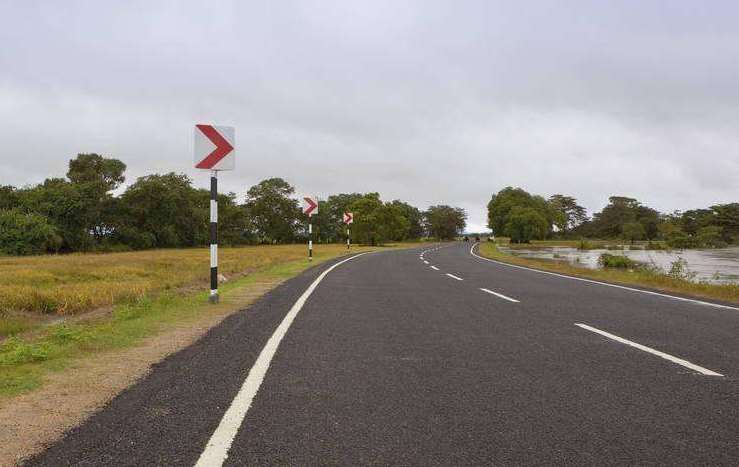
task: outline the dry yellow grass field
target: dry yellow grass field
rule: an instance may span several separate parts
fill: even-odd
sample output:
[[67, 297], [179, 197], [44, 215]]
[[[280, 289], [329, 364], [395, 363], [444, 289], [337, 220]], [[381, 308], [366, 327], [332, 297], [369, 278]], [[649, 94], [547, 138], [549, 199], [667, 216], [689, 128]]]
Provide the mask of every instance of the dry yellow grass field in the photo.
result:
[[[77, 254], [29, 257], [0, 257], [0, 317], [19, 312], [30, 313], [64, 315], [74, 314], [131, 300], [135, 300], [155, 292], [192, 285], [207, 285], [209, 274], [209, 250], [205, 248], [191, 248], [100, 254]], [[219, 272], [229, 278], [274, 265], [307, 258], [306, 245], [280, 245], [276, 246], [250, 246], [219, 249]], [[345, 245], [316, 245], [314, 251], [317, 260], [326, 255], [335, 256], [346, 252]], [[360, 246], [351, 251], [363, 251]]]
[[[108, 254], [5, 258], [0, 259], [0, 301], [0, 400], [40, 388], [49, 374], [61, 371], [80, 359], [95, 358], [107, 352], [139, 345], [142, 340], [181, 325], [196, 326], [216, 314], [225, 315], [239, 310], [270, 288], [316, 264], [349, 253], [344, 245], [316, 245], [313, 263], [308, 262], [306, 245], [262, 246], [227, 248], [220, 252], [220, 269], [229, 279], [222, 287], [222, 301], [217, 307], [207, 303], [209, 275], [209, 249], [163, 250]], [[373, 247], [352, 247], [351, 254], [380, 249]], [[398, 248], [411, 245], [393, 245]]]

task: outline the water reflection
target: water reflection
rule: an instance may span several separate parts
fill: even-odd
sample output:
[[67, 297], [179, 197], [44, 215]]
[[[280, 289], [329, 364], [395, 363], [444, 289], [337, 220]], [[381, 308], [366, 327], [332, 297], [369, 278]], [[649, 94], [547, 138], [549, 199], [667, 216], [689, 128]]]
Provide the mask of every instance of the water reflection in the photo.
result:
[[695, 274], [695, 281], [705, 281], [713, 283], [739, 283], [739, 247], [699, 250], [674, 250], [670, 251], [648, 250], [614, 250], [599, 249], [582, 251], [575, 248], [565, 247], [544, 247], [532, 249], [516, 249], [500, 246], [500, 250], [520, 257], [568, 262], [573, 265], [594, 269], [599, 268], [598, 259], [602, 253], [623, 254], [636, 261], [656, 266], [665, 271], [669, 271], [671, 264], [681, 258], [687, 261], [689, 271]]

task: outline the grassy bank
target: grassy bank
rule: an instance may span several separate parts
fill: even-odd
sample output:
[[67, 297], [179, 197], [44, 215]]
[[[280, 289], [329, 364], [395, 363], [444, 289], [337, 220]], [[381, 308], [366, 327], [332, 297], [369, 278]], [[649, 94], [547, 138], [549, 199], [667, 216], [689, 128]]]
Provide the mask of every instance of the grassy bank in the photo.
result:
[[[73, 255], [90, 269], [83, 273], [72, 257], [30, 258], [16, 259], [13, 268], [29, 271], [27, 277], [64, 276], [85, 299], [77, 301], [86, 305], [76, 309], [80, 312], [95, 304], [112, 305], [112, 310], [104, 313], [91, 313], [44, 325], [36, 324], [32, 332], [13, 324], [19, 318], [0, 318], [5, 330], [13, 329], [27, 332], [6, 338], [0, 345], [0, 400], [40, 387], [48, 373], [67, 369], [76, 361], [108, 351], [133, 346], [143, 339], [175, 326], [192, 324], [214, 315], [225, 315], [242, 308], [270, 288], [316, 264], [346, 254], [346, 248], [341, 245], [320, 245], [314, 251], [313, 264], [306, 262], [304, 245], [223, 249], [221, 258], [225, 270], [234, 278], [221, 286], [221, 303], [214, 305], [207, 304], [206, 277], [200, 271], [207, 263], [207, 250], [171, 250], [141, 253], [125, 253], [106, 255]], [[134, 294], [115, 294], [121, 289], [118, 285], [106, 290], [111, 281], [105, 267], [115, 268], [122, 281], [139, 285]], [[63, 283], [54, 287], [53, 281], [44, 281], [46, 292], [63, 295]], [[76, 269], [79, 273], [65, 272], [64, 265]], [[372, 248], [353, 248], [352, 252], [368, 251]], [[64, 264], [54, 264], [53, 258]], [[39, 271], [30, 271], [35, 266]]]
[[[191, 284], [202, 285], [207, 283], [209, 275], [209, 250], [205, 248], [192, 248], [101, 254], [50, 255], [30, 257], [0, 257], [0, 313], [22, 312], [51, 315], [71, 315], [127, 301], [136, 301], [154, 292], [179, 288]], [[219, 249], [219, 272], [227, 277], [239, 275], [288, 261], [305, 259], [307, 248], [303, 245], [286, 245], [282, 246], [253, 246]], [[333, 254], [345, 252], [340, 245], [317, 245], [315, 252]]]
[[587, 269], [574, 266], [564, 263], [517, 257], [500, 251], [493, 242], [480, 243], [480, 254], [485, 257], [513, 264], [580, 277], [625, 285], [640, 286], [672, 293], [724, 301], [739, 304], [739, 285], [721, 285], [677, 279], [663, 274], [647, 270]]
[[496, 237], [496, 242], [498, 245], [505, 246], [512, 249], [532, 249], [556, 247], [567, 247], [585, 250], [596, 249], [610, 249], [619, 250], [624, 246], [634, 249], [659, 250], [665, 250], [670, 248], [662, 241], [638, 241], [631, 244], [629, 242], [617, 239], [603, 240], [605, 239], [563, 239], [541, 240], [533, 240], [529, 243], [515, 244], [511, 243], [508, 237]]

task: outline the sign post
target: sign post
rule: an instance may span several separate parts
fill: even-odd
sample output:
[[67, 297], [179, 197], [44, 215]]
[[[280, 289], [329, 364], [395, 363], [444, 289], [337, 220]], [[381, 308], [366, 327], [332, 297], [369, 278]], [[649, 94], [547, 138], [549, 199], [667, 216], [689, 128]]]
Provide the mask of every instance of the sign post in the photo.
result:
[[309, 227], [308, 231], [309, 235], [308, 244], [308, 257], [309, 261], [312, 261], [312, 252], [313, 248], [312, 241], [312, 215], [317, 214], [318, 212], [318, 204], [315, 198], [308, 197], [304, 197], [303, 209], [303, 213], [307, 215], [309, 219]]
[[219, 302], [218, 289], [218, 237], [217, 220], [218, 216], [217, 201], [217, 185], [218, 171], [233, 170], [235, 163], [235, 129], [231, 127], [197, 124], [194, 131], [194, 156], [195, 168], [211, 171], [210, 182], [210, 288], [209, 303], [215, 303]]
[[347, 227], [346, 232], [347, 239], [346, 240], [347, 248], [349, 251], [351, 243], [350, 236], [350, 226], [353, 222], [353, 213], [348, 212], [344, 212], [343, 215], [343, 219], [344, 225], [345, 223]]

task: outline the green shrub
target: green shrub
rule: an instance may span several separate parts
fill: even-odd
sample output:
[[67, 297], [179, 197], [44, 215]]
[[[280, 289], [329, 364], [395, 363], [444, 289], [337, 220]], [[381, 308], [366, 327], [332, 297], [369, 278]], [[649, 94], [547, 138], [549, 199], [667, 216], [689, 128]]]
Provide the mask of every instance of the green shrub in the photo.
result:
[[32, 343], [26, 343], [16, 338], [9, 338], [0, 345], [0, 366], [6, 366], [47, 360], [49, 356], [49, 345], [45, 343], [34, 344]]
[[630, 269], [635, 267], [638, 264], [626, 256], [617, 255], [613, 255], [608, 253], [604, 253], [600, 255], [598, 261], [599, 265], [606, 268], [611, 268]]
[[581, 238], [578, 245], [578, 250], [590, 250], [595, 249], [598, 247], [596, 245], [583, 238]]
[[727, 244], [723, 239], [723, 228], [719, 226], [706, 226], [698, 230], [695, 237], [696, 238], [696, 242], [700, 247], [713, 248], [722, 248], [727, 246]]
[[39, 254], [51, 250], [57, 250], [61, 244], [61, 239], [57, 234], [55, 229], [46, 217], [32, 213], [25, 213], [15, 209], [9, 210], [0, 210], [0, 252], [9, 255], [26, 255]]
[[667, 239], [667, 243], [670, 247], [679, 249], [700, 248], [722, 248], [727, 246], [727, 242], [723, 238], [723, 229], [718, 226], [706, 226], [698, 230], [693, 236], [681, 231], [671, 232]]
[[680, 231], [670, 232], [667, 239], [667, 243], [670, 247], [675, 248], [682, 249], [689, 248], [693, 248], [697, 246], [695, 239], [684, 232]]
[[668, 276], [677, 279], [682, 280], [691, 281], [695, 279], [698, 273], [690, 271], [687, 261], [683, 257], [678, 257], [676, 261], [672, 262], [670, 269], [667, 273]]
[[637, 222], [631, 222], [623, 225], [622, 228], [622, 235], [624, 239], [629, 241], [632, 245], [635, 241], [643, 239], [646, 235], [646, 231], [644, 227], [641, 223]]

